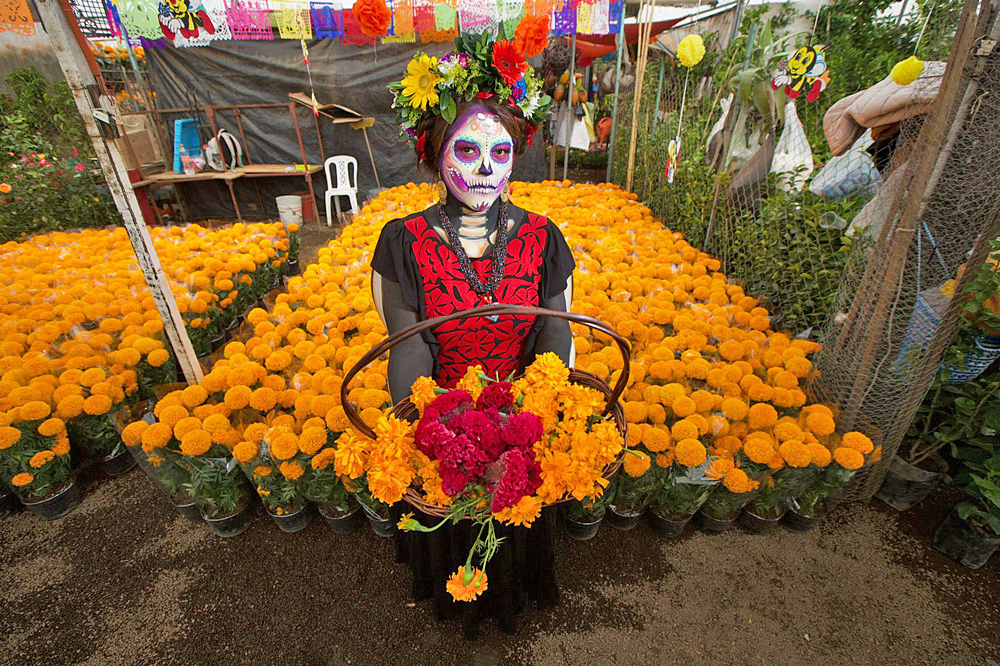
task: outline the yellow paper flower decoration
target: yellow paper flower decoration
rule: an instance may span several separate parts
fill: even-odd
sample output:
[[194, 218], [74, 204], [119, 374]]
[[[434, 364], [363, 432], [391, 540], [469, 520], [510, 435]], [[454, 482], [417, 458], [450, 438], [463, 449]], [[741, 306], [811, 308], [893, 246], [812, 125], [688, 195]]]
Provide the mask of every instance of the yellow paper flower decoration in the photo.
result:
[[698, 64], [702, 59], [706, 51], [703, 39], [699, 34], [690, 34], [681, 41], [676, 52], [682, 65], [686, 67], [691, 68]]
[[905, 86], [909, 85], [918, 79], [924, 68], [924, 63], [914, 55], [894, 65], [891, 71], [891, 77], [894, 82], [901, 86]]

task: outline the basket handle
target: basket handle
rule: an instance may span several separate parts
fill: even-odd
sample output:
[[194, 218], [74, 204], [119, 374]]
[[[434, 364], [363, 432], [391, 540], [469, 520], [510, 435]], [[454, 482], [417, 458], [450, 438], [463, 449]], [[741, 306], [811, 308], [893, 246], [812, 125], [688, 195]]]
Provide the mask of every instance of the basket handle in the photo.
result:
[[363, 420], [347, 399], [349, 384], [362, 369], [401, 341], [452, 320], [474, 317], [505, 315], [549, 316], [583, 325], [607, 335], [615, 341], [624, 360], [622, 371], [607, 403], [604, 414], [609, 414], [624, 392], [629, 378], [630, 347], [627, 341], [607, 324], [595, 318], [578, 314], [535, 307], [500, 304], [493, 304], [485, 306], [459, 311], [446, 315], [421, 321], [398, 331], [382, 341], [362, 357], [345, 375], [341, 388], [341, 404], [350, 422], [361, 432], [370, 438], [375, 439], [375, 433]]

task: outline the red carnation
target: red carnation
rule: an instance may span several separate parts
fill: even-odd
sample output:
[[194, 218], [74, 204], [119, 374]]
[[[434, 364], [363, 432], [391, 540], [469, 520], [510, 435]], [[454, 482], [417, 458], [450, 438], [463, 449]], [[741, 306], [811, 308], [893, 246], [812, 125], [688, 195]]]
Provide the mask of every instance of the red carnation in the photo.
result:
[[507, 448], [529, 449], [542, 438], [543, 430], [542, 423], [537, 415], [529, 412], [523, 412], [511, 416], [501, 433]]
[[494, 43], [492, 54], [493, 58], [493, 65], [506, 84], [512, 87], [516, 85], [526, 71], [528, 66], [524, 54], [518, 50], [512, 40], [499, 40]]

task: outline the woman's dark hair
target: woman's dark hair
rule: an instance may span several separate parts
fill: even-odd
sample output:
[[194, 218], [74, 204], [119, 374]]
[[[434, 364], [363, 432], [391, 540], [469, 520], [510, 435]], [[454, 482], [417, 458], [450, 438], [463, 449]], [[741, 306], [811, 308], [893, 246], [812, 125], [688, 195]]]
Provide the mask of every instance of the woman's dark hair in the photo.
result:
[[[461, 118], [471, 109], [477, 108], [498, 116], [502, 124], [514, 140], [514, 155], [522, 155], [526, 147], [527, 137], [527, 123], [520, 111], [491, 99], [475, 99], [469, 102], [462, 102], [457, 105], [456, 119]], [[416, 129], [418, 140], [421, 135], [425, 136], [422, 149], [415, 149], [418, 167], [423, 167], [437, 175], [440, 154], [452, 126], [439, 116], [432, 116], [421, 122]]]

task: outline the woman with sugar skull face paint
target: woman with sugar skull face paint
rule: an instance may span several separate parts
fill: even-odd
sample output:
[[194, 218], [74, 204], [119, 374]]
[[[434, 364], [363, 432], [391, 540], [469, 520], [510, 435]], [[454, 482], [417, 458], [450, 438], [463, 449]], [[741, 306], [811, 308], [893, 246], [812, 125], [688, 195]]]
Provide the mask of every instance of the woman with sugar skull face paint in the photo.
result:
[[[413, 59], [402, 82], [392, 85], [401, 128], [416, 151], [418, 163], [438, 176], [439, 203], [424, 211], [386, 224], [374, 252], [372, 288], [376, 307], [391, 334], [422, 320], [494, 303], [537, 306], [566, 312], [572, 299], [573, 257], [559, 229], [548, 218], [523, 210], [509, 201], [513, 166], [548, 109], [536, 75], [520, 60], [509, 57], [511, 44], [497, 42], [488, 60], [470, 53], [450, 53], [439, 61], [423, 55]], [[530, 527], [496, 526], [503, 543], [490, 565], [488, 588], [475, 602], [456, 604], [446, 592], [445, 582], [458, 565], [463, 563], [475, 538], [467, 520], [429, 533], [405, 532], [396, 537], [397, 559], [409, 564], [416, 598], [432, 597], [438, 618], [461, 614], [467, 639], [476, 636], [480, 619], [495, 616], [502, 631], [513, 632], [516, 615], [530, 598], [543, 608], [558, 603], [554, 558], [555, 509], [549, 506]], [[394, 401], [405, 399], [418, 376], [433, 376], [441, 387], [454, 387], [471, 365], [480, 365], [489, 376], [502, 378], [519, 373], [540, 353], [554, 352], [571, 365], [573, 347], [569, 323], [556, 318], [502, 315], [448, 321], [421, 337], [412, 336], [391, 349], [388, 365], [389, 390]], [[417, 510], [415, 519], [430, 525], [439, 521]], [[451, 101], [446, 110], [440, 101], [445, 94]]]
[[[424, 319], [492, 303], [538, 306], [565, 311], [571, 302], [574, 261], [560, 231], [552, 222], [509, 203], [510, 179], [516, 154], [524, 148], [524, 121], [512, 110], [487, 97], [461, 106], [450, 126], [437, 116], [427, 127], [418, 155], [422, 165], [433, 165], [442, 201], [425, 211], [388, 224], [383, 231], [372, 260], [374, 300], [390, 334]], [[406, 397], [415, 378], [432, 375], [443, 387], [453, 387], [471, 365], [480, 364], [489, 375], [502, 378], [521, 370], [540, 353], [553, 351], [569, 365], [573, 348], [569, 324], [561, 319], [506, 316], [492, 318], [471, 318], [446, 324], [422, 338], [414, 336], [392, 350], [389, 360], [389, 388], [394, 402]]]

